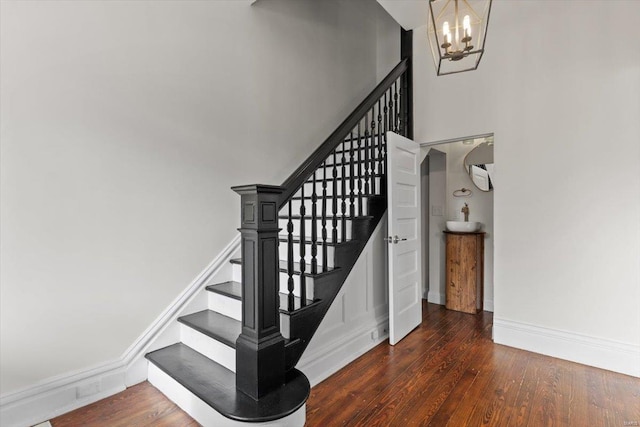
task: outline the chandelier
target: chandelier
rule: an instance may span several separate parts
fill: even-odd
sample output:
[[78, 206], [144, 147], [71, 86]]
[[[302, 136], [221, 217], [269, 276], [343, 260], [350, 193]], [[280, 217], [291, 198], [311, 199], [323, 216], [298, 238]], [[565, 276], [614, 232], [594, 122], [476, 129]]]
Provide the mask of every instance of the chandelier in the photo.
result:
[[477, 69], [483, 53], [492, 0], [429, 0], [428, 38], [438, 75], [452, 74]]

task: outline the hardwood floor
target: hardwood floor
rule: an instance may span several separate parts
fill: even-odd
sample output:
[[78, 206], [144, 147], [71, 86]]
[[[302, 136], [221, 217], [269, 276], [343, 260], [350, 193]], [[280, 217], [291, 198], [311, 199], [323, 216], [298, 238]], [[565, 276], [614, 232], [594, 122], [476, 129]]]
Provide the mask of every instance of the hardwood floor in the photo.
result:
[[[492, 314], [487, 312], [473, 315], [450, 311], [441, 306], [425, 303], [423, 307], [423, 324], [395, 346], [381, 344], [312, 389], [307, 406], [307, 426], [462, 426], [577, 426], [631, 426], [640, 424], [640, 379], [495, 344], [491, 341]], [[76, 426], [194, 426], [199, 425], [146, 382], [114, 396], [52, 420], [53, 427]]]
[[196, 427], [200, 425], [168, 399], [159, 391], [147, 382], [133, 386], [118, 394], [60, 416], [50, 421], [53, 427], [122, 427], [145, 426], [172, 427]]
[[307, 426], [345, 425], [350, 426], [532, 426], [613, 426], [636, 425], [640, 422], [640, 379], [495, 344], [491, 340], [492, 313], [486, 312], [474, 315], [449, 311], [438, 305], [423, 303], [423, 324], [393, 348], [384, 342], [312, 389], [307, 406]]

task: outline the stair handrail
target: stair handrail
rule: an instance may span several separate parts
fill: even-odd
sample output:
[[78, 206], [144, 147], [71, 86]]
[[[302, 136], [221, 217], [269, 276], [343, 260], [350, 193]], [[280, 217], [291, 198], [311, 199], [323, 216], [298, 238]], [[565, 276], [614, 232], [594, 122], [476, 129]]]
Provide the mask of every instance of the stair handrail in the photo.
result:
[[332, 152], [349, 134], [353, 129], [364, 117], [367, 112], [378, 102], [380, 98], [410, 67], [410, 58], [403, 58], [389, 73], [337, 128], [284, 182], [281, 186], [285, 190], [279, 195], [278, 202], [278, 209], [282, 209], [285, 205], [304, 183]]

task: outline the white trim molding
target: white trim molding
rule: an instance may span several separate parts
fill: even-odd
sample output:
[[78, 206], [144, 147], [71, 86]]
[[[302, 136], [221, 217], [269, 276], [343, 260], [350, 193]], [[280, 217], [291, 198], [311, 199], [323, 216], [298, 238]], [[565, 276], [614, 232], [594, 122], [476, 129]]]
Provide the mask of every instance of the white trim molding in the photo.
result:
[[175, 326], [175, 319], [181, 315], [190, 302], [201, 292], [211, 279], [225, 267], [230, 266], [229, 262], [240, 248], [240, 235], [238, 234], [221, 252], [164, 311], [151, 325], [118, 359], [90, 368], [51, 378], [27, 388], [0, 396], [0, 424], [4, 427], [20, 427], [33, 425], [115, 394], [131, 386], [147, 379], [147, 364], [144, 356], [169, 327]]
[[495, 343], [522, 349], [591, 366], [633, 376], [640, 377], [640, 345], [631, 344], [533, 325], [505, 319], [494, 318], [493, 331], [493, 339]]
[[427, 295], [427, 299], [429, 303], [432, 303], [440, 305], [444, 305], [446, 304], [446, 300], [445, 295], [442, 294], [437, 291], [432, 291], [430, 290]]
[[321, 350], [309, 354], [305, 353], [300, 362], [296, 367], [304, 373], [308, 378], [312, 387], [318, 384], [342, 368], [384, 341], [388, 338], [388, 314], [377, 320], [377, 324], [371, 325], [367, 325], [339, 338], [329, 344], [325, 344]]

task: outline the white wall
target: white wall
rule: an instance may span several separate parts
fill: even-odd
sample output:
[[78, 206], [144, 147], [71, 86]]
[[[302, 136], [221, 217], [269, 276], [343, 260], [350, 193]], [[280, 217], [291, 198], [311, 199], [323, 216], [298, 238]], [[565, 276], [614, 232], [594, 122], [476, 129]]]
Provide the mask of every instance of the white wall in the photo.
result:
[[399, 60], [399, 28], [375, 1], [363, 0], [274, 0], [254, 3], [232, 0], [133, 2], [2, 1], [0, 14], [1, 172], [1, 393], [6, 394], [55, 376], [115, 360], [226, 245], [237, 234], [239, 198], [228, 187], [252, 183], [279, 184], [310, 154]]
[[640, 51], [628, 44], [640, 36], [637, 19], [640, 14], [640, 1], [551, 2], [526, 0], [517, 2], [494, 2], [484, 58], [477, 71], [436, 78], [432, 59], [428, 52], [424, 26], [414, 33], [416, 141], [430, 141], [495, 132], [495, 158], [500, 187], [495, 193], [495, 287], [494, 336], [496, 341], [640, 376], [640, 186]]
[[[446, 144], [447, 152], [447, 184], [446, 188], [447, 206], [447, 220], [465, 220], [460, 211], [466, 202], [469, 207], [469, 221], [477, 221], [483, 224], [482, 231], [486, 232], [484, 242], [484, 310], [493, 312], [493, 280], [494, 276], [493, 267], [494, 238], [493, 213], [494, 191], [484, 192], [476, 188], [463, 166], [464, 157], [479, 143], [472, 145], [465, 145], [461, 142], [454, 142]], [[466, 187], [474, 193], [468, 197], [453, 197], [453, 191]]]
[[445, 261], [446, 255], [445, 236], [442, 232], [446, 229], [447, 211], [447, 160], [446, 147], [440, 146], [436, 149], [427, 147], [421, 149], [422, 153], [427, 153], [426, 161], [428, 161], [429, 176], [428, 183], [428, 207], [423, 210], [423, 222], [428, 222], [428, 227], [424, 224], [428, 231], [428, 265], [422, 267], [428, 273], [428, 283], [423, 284], [423, 294], [427, 293], [427, 300], [432, 303], [444, 305], [446, 301], [445, 275], [446, 271]]

